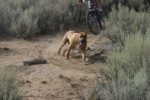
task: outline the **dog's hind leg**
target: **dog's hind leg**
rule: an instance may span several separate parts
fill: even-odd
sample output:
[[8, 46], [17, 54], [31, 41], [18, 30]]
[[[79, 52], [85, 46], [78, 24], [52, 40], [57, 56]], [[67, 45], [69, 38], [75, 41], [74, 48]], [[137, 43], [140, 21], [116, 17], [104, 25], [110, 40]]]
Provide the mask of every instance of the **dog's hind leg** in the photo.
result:
[[63, 39], [63, 42], [59, 49], [57, 53], [60, 54], [60, 52], [62, 48], [68, 41], [68, 39]]
[[69, 57], [71, 49], [71, 45], [70, 44], [68, 50], [67, 55], [67, 59], [68, 61]]
[[65, 54], [68, 49], [65, 49], [63, 52], [63, 56], [65, 56]]

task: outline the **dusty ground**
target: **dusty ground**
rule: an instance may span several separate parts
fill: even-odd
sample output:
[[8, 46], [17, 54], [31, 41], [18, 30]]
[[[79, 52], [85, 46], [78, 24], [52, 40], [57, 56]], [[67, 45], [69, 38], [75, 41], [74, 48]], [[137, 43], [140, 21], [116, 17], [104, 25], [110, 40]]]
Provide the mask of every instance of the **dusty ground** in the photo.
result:
[[[61, 55], [57, 55], [56, 53], [60, 44], [61, 38], [62, 40], [62, 35], [60, 36], [42, 36], [34, 38], [32, 41], [28, 41], [19, 39], [11, 39], [7, 41], [2, 40], [1, 42], [0, 40], [0, 65], [4, 66], [8, 66], [12, 67], [16, 66], [20, 66], [20, 70], [18, 74], [19, 80], [19, 84], [20, 92], [23, 96], [25, 100], [80, 100], [87, 99], [90, 92], [96, 85], [98, 78], [100, 79], [99, 75], [98, 74], [98, 67], [101, 63], [102, 66], [105, 61], [106, 55], [107, 54], [103, 54], [104, 49], [107, 52], [111, 46], [110, 42], [107, 38], [90, 34], [88, 34], [88, 47], [90, 48], [87, 52], [87, 60], [86, 58], [87, 64], [83, 65], [81, 61], [81, 54], [76, 53], [72, 52], [71, 55], [70, 60], [68, 61]], [[30, 60], [35, 58], [39, 58], [40, 57], [41, 57], [46, 59], [48, 63], [46, 64], [37, 65], [29, 66], [25, 66], [23, 65], [23, 61]]]

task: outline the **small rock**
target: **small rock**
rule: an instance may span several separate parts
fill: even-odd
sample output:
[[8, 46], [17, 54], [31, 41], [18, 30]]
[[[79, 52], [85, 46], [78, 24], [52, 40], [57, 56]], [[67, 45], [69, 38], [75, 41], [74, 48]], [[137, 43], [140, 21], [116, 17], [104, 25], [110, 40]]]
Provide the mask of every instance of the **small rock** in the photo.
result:
[[71, 82], [71, 79], [62, 75], [57, 76], [61, 79], [63, 79], [67, 82]]
[[47, 84], [49, 82], [45, 81], [40, 82], [43, 84]]
[[90, 47], [87, 47], [86, 51], [87, 50], [88, 51], [92, 51]]
[[84, 78], [79, 79], [82, 81], [86, 81], [87, 83], [88, 80]]
[[31, 81], [27, 80], [26, 83], [31, 83]]
[[11, 49], [5, 47], [6, 48], [2, 48], [7, 51]]
[[73, 92], [69, 92], [69, 95], [74, 95], [74, 93]]
[[74, 83], [70, 85], [73, 87], [71, 88], [78, 88], [79, 86], [79, 84], [78, 83]]

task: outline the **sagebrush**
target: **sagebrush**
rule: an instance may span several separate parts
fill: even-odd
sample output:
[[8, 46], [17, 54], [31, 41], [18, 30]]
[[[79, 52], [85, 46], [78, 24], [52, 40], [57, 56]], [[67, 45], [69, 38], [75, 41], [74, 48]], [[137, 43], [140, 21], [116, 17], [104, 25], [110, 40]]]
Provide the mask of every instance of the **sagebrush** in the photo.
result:
[[112, 52], [112, 53], [108, 58], [105, 66], [100, 66], [100, 74], [104, 80], [104, 85], [100, 84], [100, 86], [92, 92], [91, 97], [92, 99], [90, 100], [148, 100], [150, 99], [149, 94], [150, 96], [150, 72], [149, 74], [150, 68], [150, 44], [149, 46], [150, 40], [150, 30], [147, 30], [145, 34], [141, 34], [140, 30], [137, 34], [133, 34], [127, 37], [126, 38], [125, 44], [123, 49], [121, 52], [115, 51]]
[[79, 25], [79, 24], [83, 25], [85, 22], [85, 18], [87, 6], [82, 6], [85, 4], [79, 4], [78, 1], [64, 0], [0, 0], [0, 34], [8, 34], [14, 36], [22, 37], [23, 38], [27, 38], [35, 35], [40, 33], [41, 34], [42, 34], [53, 31], [70, 27], [73, 27]]
[[148, 0], [99, 0], [101, 3], [102, 8], [106, 9], [104, 10], [109, 10], [110, 12], [111, 6], [115, 5], [117, 9], [117, 6], [119, 3], [130, 8], [131, 10], [133, 7], [134, 10], [139, 11], [148, 11], [148, 10], [150, 7], [150, 1]]
[[0, 100], [22, 100], [22, 98], [19, 93], [18, 85], [17, 76], [17, 68], [10, 70], [7, 69], [3, 67], [3, 68], [0, 69]]
[[150, 98], [150, 72], [149, 74], [150, 68], [150, 44], [149, 46], [150, 40], [150, 14], [147, 12], [138, 12], [133, 9], [129, 9], [129, 8], [120, 4], [117, 8], [115, 7], [112, 8], [112, 11], [109, 16], [109, 20], [111, 24], [109, 26], [103, 33], [106, 37], [110, 38], [113, 42], [115, 44], [121, 49], [117, 50], [116, 47], [108, 57], [105, 65], [100, 65], [99, 70], [101, 77], [102, 75], [103, 82], [98, 85], [95, 89], [93, 89], [89, 98], [91, 100], [149, 100]]
[[133, 9], [130, 10], [129, 8], [125, 6], [121, 6], [121, 4], [119, 4], [118, 8], [120, 9], [118, 10], [114, 8], [116, 7], [112, 7], [112, 11], [109, 15], [109, 18], [111, 25], [110, 24], [103, 33], [106, 37], [110, 38], [113, 42], [117, 43], [120, 47], [124, 46], [124, 42], [126, 41], [126, 37], [130, 35], [138, 33], [138, 31], [141, 31], [141, 34], [145, 34], [145, 33], [150, 27], [150, 14], [146, 12], [137, 12]]

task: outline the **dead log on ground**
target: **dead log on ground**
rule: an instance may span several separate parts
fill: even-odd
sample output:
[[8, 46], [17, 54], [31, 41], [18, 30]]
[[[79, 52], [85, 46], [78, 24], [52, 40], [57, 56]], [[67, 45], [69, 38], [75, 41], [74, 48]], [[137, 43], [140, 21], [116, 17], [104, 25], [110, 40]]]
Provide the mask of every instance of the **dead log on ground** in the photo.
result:
[[25, 61], [23, 62], [25, 66], [26, 65], [27, 66], [39, 64], [46, 64], [47, 63], [45, 59], [39, 58], [38, 59], [34, 59], [29, 61]]

